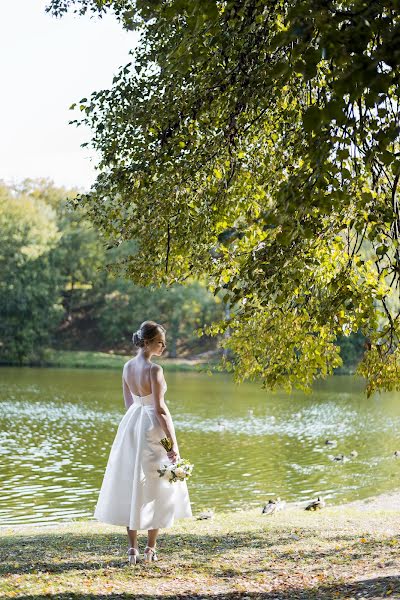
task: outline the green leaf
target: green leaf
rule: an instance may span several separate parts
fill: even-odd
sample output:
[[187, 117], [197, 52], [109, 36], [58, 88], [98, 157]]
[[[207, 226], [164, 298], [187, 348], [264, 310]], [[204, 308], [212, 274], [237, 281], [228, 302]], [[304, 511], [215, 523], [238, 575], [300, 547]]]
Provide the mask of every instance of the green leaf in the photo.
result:
[[321, 110], [316, 106], [310, 106], [303, 115], [303, 125], [306, 131], [309, 132], [314, 131], [318, 131], [320, 127], [321, 119]]

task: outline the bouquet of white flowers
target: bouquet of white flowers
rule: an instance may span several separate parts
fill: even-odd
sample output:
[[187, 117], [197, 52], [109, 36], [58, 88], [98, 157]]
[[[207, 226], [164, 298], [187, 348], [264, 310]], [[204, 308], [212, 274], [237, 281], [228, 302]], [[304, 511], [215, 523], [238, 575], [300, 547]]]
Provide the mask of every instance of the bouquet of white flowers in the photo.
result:
[[[191, 476], [194, 465], [187, 460], [182, 458], [174, 463], [163, 464], [160, 469], [156, 469], [160, 477], [166, 476], [171, 483], [178, 481], [183, 481]], [[167, 451], [169, 451], [172, 449], [172, 445], [171, 441], [167, 438], [163, 438], [160, 442]]]

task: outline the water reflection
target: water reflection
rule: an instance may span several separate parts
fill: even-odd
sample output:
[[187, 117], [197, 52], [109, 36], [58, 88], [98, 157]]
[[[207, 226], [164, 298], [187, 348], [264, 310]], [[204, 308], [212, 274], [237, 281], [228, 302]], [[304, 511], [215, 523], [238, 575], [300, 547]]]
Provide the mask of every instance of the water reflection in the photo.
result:
[[[228, 376], [187, 373], [167, 373], [168, 387], [166, 398], [174, 418], [181, 454], [196, 464], [189, 486], [194, 511], [206, 508], [238, 510], [260, 505], [271, 496], [279, 495], [287, 501], [304, 501], [321, 494], [332, 503], [364, 497], [392, 490], [398, 486], [400, 459], [394, 459], [393, 452], [400, 447], [397, 434], [400, 423], [399, 394], [384, 394], [368, 399], [362, 393], [362, 382], [348, 377], [337, 377], [318, 384], [311, 395], [266, 393], [255, 384], [234, 385]], [[48, 523], [92, 517], [94, 507], [112, 441], [124, 412], [120, 372], [46, 369], [2, 369], [0, 389], [0, 453], [2, 458], [0, 516], [2, 525], [22, 523]], [[345, 462], [335, 462], [332, 457], [341, 453], [347, 456], [355, 449], [358, 454]], [[326, 445], [326, 439], [336, 441], [335, 445]]]

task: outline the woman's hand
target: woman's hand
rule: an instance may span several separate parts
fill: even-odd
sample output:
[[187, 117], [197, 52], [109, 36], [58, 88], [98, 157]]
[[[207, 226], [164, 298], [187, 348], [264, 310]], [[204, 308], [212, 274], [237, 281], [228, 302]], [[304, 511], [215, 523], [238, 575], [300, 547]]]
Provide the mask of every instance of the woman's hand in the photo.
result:
[[166, 453], [168, 457], [172, 462], [176, 462], [179, 456], [179, 454], [178, 447], [175, 445], [173, 445], [172, 449]]

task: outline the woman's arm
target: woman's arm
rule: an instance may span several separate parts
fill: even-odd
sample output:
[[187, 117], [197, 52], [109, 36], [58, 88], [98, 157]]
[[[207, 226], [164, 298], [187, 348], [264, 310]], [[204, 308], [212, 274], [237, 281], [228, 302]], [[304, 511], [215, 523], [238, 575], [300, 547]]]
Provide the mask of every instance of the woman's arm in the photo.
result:
[[171, 439], [173, 446], [171, 452], [167, 453], [170, 458], [174, 458], [178, 453], [178, 446], [174, 427], [171, 415], [164, 399], [164, 383], [165, 381], [162, 367], [159, 365], [155, 365], [151, 367], [150, 375], [155, 406], [155, 412], [162, 428], [168, 438]]
[[124, 370], [122, 376], [123, 393], [124, 401], [126, 409], [127, 409], [132, 405], [134, 401], [128, 385], [125, 380], [124, 375]]

